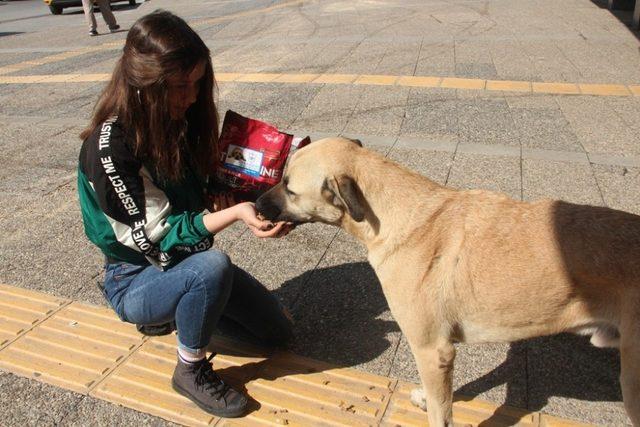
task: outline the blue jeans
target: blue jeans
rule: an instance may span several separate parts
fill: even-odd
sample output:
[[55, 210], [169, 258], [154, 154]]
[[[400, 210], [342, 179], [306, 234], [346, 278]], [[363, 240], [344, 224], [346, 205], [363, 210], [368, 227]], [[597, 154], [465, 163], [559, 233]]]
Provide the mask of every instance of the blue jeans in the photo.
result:
[[292, 325], [279, 301], [261, 284], [247, 272], [232, 264], [228, 256], [222, 252], [211, 250], [191, 255], [172, 267], [164, 271], [149, 265], [135, 265], [126, 263], [106, 264], [104, 288], [105, 295], [120, 318], [124, 321], [141, 325], [155, 325], [175, 320], [178, 334], [178, 345], [191, 353], [206, 347], [221, 316], [228, 317], [268, 344], [282, 344], [292, 337]]

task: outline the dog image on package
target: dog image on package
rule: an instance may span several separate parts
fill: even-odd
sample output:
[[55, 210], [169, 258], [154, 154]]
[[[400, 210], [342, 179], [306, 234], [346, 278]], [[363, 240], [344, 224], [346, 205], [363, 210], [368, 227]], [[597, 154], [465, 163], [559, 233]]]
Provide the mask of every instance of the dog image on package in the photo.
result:
[[391, 311], [408, 341], [419, 371], [422, 387], [412, 391], [411, 402], [426, 410], [430, 426], [452, 426], [452, 377], [456, 342], [472, 343], [507, 342], [563, 332], [590, 334], [593, 345], [619, 347], [621, 360], [620, 380], [625, 408], [634, 425], [640, 425], [640, 216], [612, 209], [547, 200], [529, 203], [514, 200], [502, 194], [480, 190], [463, 191], [440, 185], [361, 146], [358, 142], [342, 138], [327, 138], [312, 143], [293, 154], [280, 182], [257, 200], [257, 208], [269, 221], [320, 222], [341, 227], [366, 246], [368, 259], [379, 280]]

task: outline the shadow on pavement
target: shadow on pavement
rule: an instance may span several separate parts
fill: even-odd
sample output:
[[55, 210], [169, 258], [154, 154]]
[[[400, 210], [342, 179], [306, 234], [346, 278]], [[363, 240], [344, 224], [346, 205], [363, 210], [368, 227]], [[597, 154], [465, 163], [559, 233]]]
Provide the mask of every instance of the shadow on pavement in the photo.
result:
[[[510, 386], [514, 369], [522, 365], [522, 358], [526, 357], [527, 371], [527, 409], [533, 412], [543, 410], [551, 397], [560, 397], [586, 401], [611, 402], [620, 402], [622, 399], [618, 377], [620, 368], [618, 351], [613, 349], [604, 349], [593, 347], [587, 337], [570, 334], [561, 334], [555, 336], [543, 337], [511, 344], [505, 361], [497, 367], [478, 379], [459, 388], [454, 393], [472, 398], [495, 387], [506, 384], [505, 406], [514, 406], [521, 407], [522, 398], [522, 386]], [[486, 420], [482, 425], [492, 425], [500, 420], [498, 408], [492, 417]]]
[[[271, 292], [292, 312], [294, 319], [294, 339], [287, 347], [295, 354], [325, 362], [343, 366], [351, 366], [369, 362], [384, 353], [392, 345], [387, 338], [387, 334], [400, 331], [397, 324], [389, 315], [388, 319], [377, 318], [383, 313], [388, 312], [388, 307], [378, 280], [369, 264], [365, 262], [355, 262], [306, 272], [283, 283], [281, 287]], [[237, 323], [224, 316], [218, 322], [218, 332], [225, 336], [259, 346], [265, 344]]]
[[[260, 373], [251, 378], [272, 381], [292, 375], [316, 373], [339, 367], [349, 367], [372, 361], [384, 353], [391, 345], [386, 334], [400, 331], [395, 321], [377, 318], [389, 310], [379, 283], [372, 268], [365, 262], [356, 262], [308, 271], [283, 283], [280, 288], [272, 292], [292, 311], [294, 319], [294, 339], [288, 348], [294, 355], [314, 359], [308, 363], [297, 363], [292, 359], [273, 367], [269, 360], [219, 370], [222, 378], [240, 378], [242, 374], [251, 371]], [[230, 338], [259, 346], [263, 344], [244, 329], [223, 316], [218, 325], [218, 331]], [[259, 410], [260, 404], [251, 397], [250, 411]], [[244, 381], [236, 380], [233, 385], [246, 392]]]
[[19, 34], [23, 34], [23, 32], [0, 32], [0, 37], [7, 36], [8, 36]]
[[389, 310], [379, 282], [371, 266], [365, 262], [354, 262], [305, 272], [299, 276], [287, 281], [274, 293], [291, 309], [296, 322], [294, 326], [295, 339], [292, 350], [297, 354], [337, 364], [349, 366], [361, 364], [373, 360], [385, 352], [392, 345], [386, 335], [399, 331], [397, 324], [388, 315], [380, 316]]

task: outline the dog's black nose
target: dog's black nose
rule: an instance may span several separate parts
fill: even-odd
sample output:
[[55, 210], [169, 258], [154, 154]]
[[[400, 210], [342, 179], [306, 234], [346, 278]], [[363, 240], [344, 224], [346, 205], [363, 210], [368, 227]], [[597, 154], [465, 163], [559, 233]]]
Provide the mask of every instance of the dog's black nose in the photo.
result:
[[256, 202], [256, 208], [260, 214], [261, 214], [267, 219], [271, 221], [275, 221], [281, 213], [281, 209], [270, 201], [266, 194], [259, 197]]

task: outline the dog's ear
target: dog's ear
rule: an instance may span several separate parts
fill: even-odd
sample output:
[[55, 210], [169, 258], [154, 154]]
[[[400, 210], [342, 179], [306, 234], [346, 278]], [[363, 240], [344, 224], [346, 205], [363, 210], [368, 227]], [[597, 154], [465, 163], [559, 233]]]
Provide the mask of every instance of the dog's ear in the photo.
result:
[[362, 194], [356, 182], [350, 177], [345, 175], [342, 175], [338, 177], [331, 177], [326, 180], [326, 187], [334, 194], [334, 204], [344, 207], [348, 213], [356, 222], [360, 222], [364, 220], [365, 213], [365, 209], [362, 203]]
[[353, 142], [360, 147], [363, 147], [362, 142], [358, 139], [350, 138], [346, 138]]

